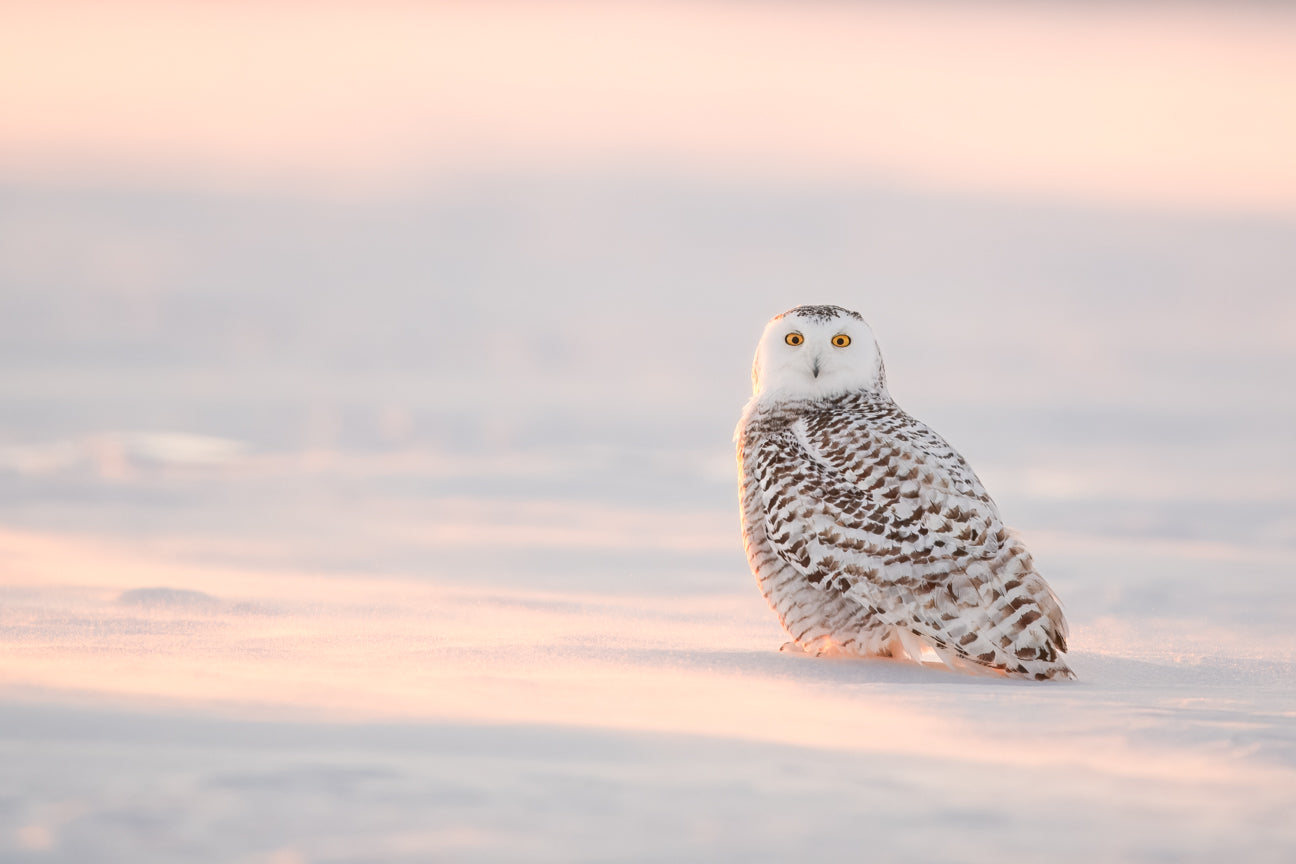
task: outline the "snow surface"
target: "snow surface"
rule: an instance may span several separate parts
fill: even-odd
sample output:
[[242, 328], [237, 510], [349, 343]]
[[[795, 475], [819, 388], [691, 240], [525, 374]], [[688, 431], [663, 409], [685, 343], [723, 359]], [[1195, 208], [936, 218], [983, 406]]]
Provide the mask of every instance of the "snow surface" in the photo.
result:
[[[49, 274], [9, 253], [0, 328], [5, 406], [0, 476], [0, 858], [24, 861], [779, 861], [817, 856], [922, 861], [1287, 861], [1296, 849], [1296, 621], [1291, 304], [1293, 224], [1039, 209], [858, 190], [853, 196], [769, 191], [762, 210], [734, 190], [587, 186], [571, 184], [355, 210], [132, 193], [110, 196], [13, 190], [3, 198], [10, 220], [83, 225], [85, 234], [188, 250], [156, 295], [107, 295], [95, 272]], [[751, 582], [739, 545], [729, 437], [747, 388], [746, 365], [765, 316], [801, 300], [842, 302], [872, 315], [899, 400], [965, 451], [1069, 608], [1078, 683], [1045, 686], [970, 678], [890, 663], [817, 660], [778, 653], [785, 638]], [[620, 255], [558, 254], [531, 240], [547, 201], [621, 239]], [[913, 259], [907, 246], [856, 254], [859, 222], [885, 214], [897, 238], [923, 235], [943, 259]], [[478, 208], [499, 236], [463, 244], [443, 234], [463, 208]], [[749, 267], [750, 238], [768, 232], [763, 254], [788, 258], [773, 269]], [[813, 267], [814, 288], [788, 284], [794, 263]], [[528, 252], [501, 263], [495, 245]]]
[[[5, 707], [0, 710], [0, 824], [9, 854], [36, 860], [682, 860], [788, 860], [810, 852], [838, 857], [870, 852], [902, 860], [1031, 860], [1044, 845], [1060, 860], [1282, 860], [1296, 845], [1296, 711], [1290, 638], [1281, 651], [1246, 641], [1222, 621], [1082, 619], [1075, 635], [1078, 684], [1047, 686], [972, 678], [887, 662], [822, 661], [778, 653], [781, 636], [753, 592], [654, 596], [445, 587], [417, 581], [198, 567], [56, 537], [7, 534], [0, 545], [10, 564], [4, 592]], [[117, 591], [143, 578], [170, 586]]]

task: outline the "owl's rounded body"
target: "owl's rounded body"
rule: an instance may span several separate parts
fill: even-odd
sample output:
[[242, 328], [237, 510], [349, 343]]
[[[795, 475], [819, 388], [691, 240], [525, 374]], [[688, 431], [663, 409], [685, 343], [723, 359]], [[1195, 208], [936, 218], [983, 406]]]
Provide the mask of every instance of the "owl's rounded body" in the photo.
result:
[[736, 432], [742, 526], [747, 556], [759, 587], [797, 645], [809, 653], [891, 657], [922, 662], [939, 661], [954, 669], [1043, 680], [1074, 677], [1064, 660], [1067, 628], [1058, 599], [1036, 570], [1029, 552], [1004, 526], [995, 505], [968, 464], [944, 439], [897, 407], [886, 390], [884, 367], [871, 332], [859, 315], [831, 305], [795, 308], [769, 322], [758, 350], [753, 372], [754, 392]]

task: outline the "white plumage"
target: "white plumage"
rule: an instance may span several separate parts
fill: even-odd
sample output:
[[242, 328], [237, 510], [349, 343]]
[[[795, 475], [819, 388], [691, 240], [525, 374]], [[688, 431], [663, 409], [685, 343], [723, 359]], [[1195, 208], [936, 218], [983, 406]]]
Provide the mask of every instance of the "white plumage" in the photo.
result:
[[1065, 662], [1067, 626], [1056, 596], [1035, 569], [1030, 553], [1004, 526], [997, 508], [968, 464], [941, 436], [901, 411], [887, 392], [883, 362], [871, 330], [859, 314], [836, 306], [799, 306], [769, 321], [758, 347], [753, 368], [753, 393], [736, 431], [742, 525], [748, 559], [761, 590], [798, 646], [810, 653], [936, 660], [959, 670], [1044, 680], [1075, 677]]

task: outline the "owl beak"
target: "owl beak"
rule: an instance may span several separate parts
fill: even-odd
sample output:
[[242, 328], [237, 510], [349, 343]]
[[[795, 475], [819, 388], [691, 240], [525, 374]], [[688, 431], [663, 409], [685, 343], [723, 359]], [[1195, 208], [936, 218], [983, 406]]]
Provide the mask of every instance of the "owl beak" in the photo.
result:
[[812, 373], [813, 377], [817, 378], [819, 374], [820, 370], [820, 358], [816, 357], [813, 362], [812, 367]]

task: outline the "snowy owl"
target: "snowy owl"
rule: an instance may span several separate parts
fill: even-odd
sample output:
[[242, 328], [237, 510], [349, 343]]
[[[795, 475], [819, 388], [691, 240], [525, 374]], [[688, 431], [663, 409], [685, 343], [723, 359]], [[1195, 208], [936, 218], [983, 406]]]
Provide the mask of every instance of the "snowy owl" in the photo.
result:
[[799, 306], [770, 320], [757, 347], [753, 369], [753, 392], [736, 431], [742, 526], [747, 557], [763, 594], [801, 650], [817, 654], [889, 657], [944, 664], [957, 670], [1042, 680], [1074, 678], [1065, 661], [1067, 627], [1058, 599], [1037, 571], [1028, 550], [1004, 526], [996, 506], [967, 462], [939, 435], [901, 410], [887, 392], [883, 362], [871, 329], [859, 314], [836, 306]]

